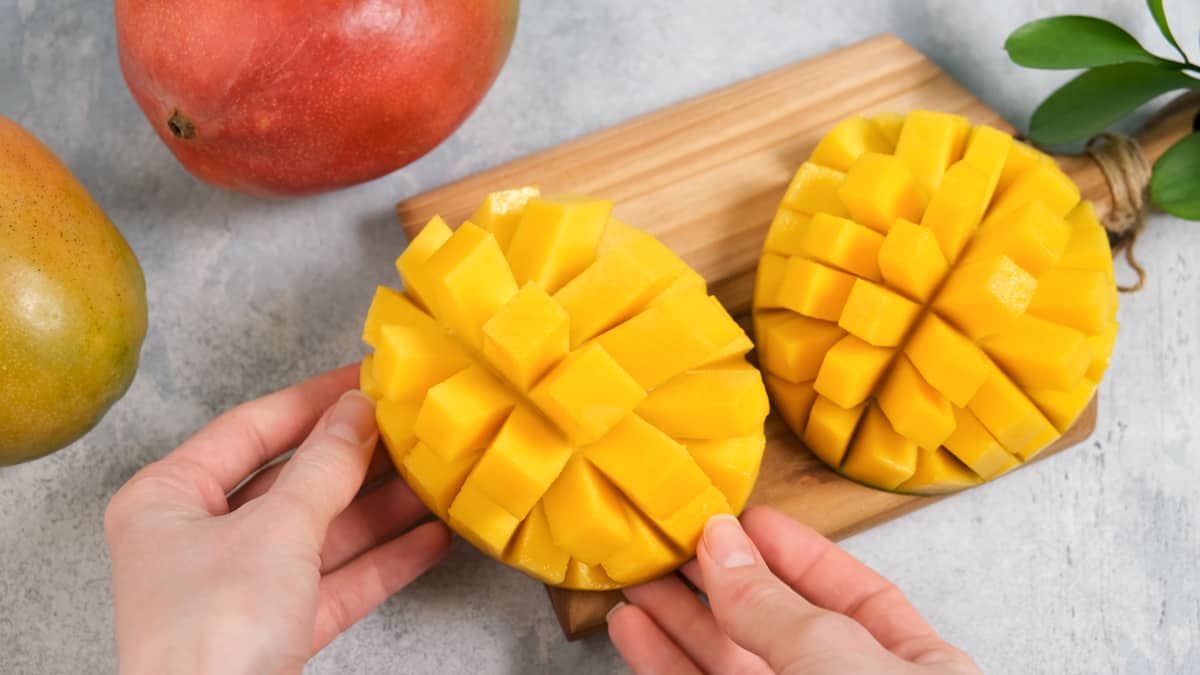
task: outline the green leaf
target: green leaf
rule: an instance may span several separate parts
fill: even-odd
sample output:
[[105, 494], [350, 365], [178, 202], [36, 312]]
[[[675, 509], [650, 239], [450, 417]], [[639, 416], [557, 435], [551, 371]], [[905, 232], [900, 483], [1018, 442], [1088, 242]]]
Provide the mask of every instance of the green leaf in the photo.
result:
[[1190, 220], [1200, 220], [1200, 132], [1195, 132], [1172, 146], [1154, 165], [1150, 188], [1151, 199], [1156, 206], [1173, 215]]
[[1174, 48], [1181, 56], [1185, 62], [1189, 59], [1182, 49], [1174, 36], [1167, 19], [1163, 6], [1163, 0], [1147, 0], [1147, 4], [1159, 29], [1163, 36]]
[[1030, 135], [1038, 144], [1055, 146], [1087, 138], [1104, 130], [1127, 114], [1159, 95], [1174, 90], [1200, 87], [1200, 81], [1187, 75], [1180, 70], [1181, 66], [1166, 67], [1140, 63], [1125, 63], [1094, 68], [1084, 72], [1051, 94], [1034, 112], [1030, 124]]
[[1134, 62], [1153, 64], [1163, 64], [1168, 62], [1146, 51], [1135, 38], [1123, 29], [1108, 21], [1094, 17], [1069, 15], [1045, 18], [1025, 24], [1012, 33], [1005, 42], [1005, 49], [1015, 63], [1026, 67], [1046, 69], [1073, 69]]

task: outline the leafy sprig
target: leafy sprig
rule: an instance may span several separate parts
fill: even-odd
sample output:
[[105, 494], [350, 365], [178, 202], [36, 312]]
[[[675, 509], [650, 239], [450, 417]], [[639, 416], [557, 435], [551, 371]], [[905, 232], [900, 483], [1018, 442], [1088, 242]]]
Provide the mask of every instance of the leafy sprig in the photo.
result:
[[[1165, 59], [1146, 50], [1131, 33], [1107, 20], [1086, 16], [1056, 16], [1029, 22], [1008, 36], [1005, 48], [1014, 62], [1025, 67], [1043, 69], [1086, 69], [1054, 92], [1034, 111], [1030, 124], [1030, 137], [1039, 145], [1062, 145], [1094, 136], [1158, 96], [1172, 91], [1200, 89], [1200, 66], [1191, 61], [1177, 41], [1165, 15], [1162, 0], [1147, 0], [1147, 6], [1163, 36], [1183, 60]], [[1151, 201], [1162, 210], [1183, 218], [1200, 221], [1200, 131], [1194, 132], [1173, 146], [1154, 164], [1150, 190]]]

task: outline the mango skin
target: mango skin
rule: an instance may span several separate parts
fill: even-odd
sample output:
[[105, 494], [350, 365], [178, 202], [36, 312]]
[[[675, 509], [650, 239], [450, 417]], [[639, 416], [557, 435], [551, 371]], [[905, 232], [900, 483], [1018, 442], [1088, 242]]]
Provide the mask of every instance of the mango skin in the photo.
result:
[[81, 184], [44, 144], [12, 121], [0, 115], [0, 466], [15, 464], [49, 454], [75, 441], [97, 424], [110, 407], [125, 393], [134, 378], [147, 325], [145, 283], [141, 268], [129, 245]]

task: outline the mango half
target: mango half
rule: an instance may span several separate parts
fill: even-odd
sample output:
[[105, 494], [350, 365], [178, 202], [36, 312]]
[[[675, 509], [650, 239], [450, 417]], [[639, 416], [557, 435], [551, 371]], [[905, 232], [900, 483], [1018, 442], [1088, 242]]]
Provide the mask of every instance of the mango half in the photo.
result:
[[916, 110], [909, 114], [850, 118], [833, 127], [794, 176], [771, 225], [757, 273], [753, 322], [768, 391], [785, 420], [818, 458], [851, 479], [881, 489], [924, 494], [954, 491], [990, 480], [1030, 460], [1067, 430], [1089, 403], [1108, 364], [1117, 331], [1117, 295], [1108, 240], [1089, 202], [1081, 201], [1078, 187], [1045, 155], [989, 126], [972, 127], [964, 116]]
[[484, 552], [549, 584], [576, 589], [608, 589], [646, 581], [673, 569], [693, 555], [704, 522], [715, 513], [740, 513], [758, 474], [764, 447], [763, 423], [770, 406], [760, 373], [744, 360], [752, 342], [707, 289], [704, 280], [655, 238], [612, 217], [612, 202], [579, 195], [540, 196], [532, 187], [490, 194], [471, 219], [453, 232], [441, 218], [432, 218], [396, 262], [406, 291], [378, 288], [362, 336], [375, 352], [363, 361], [362, 388], [376, 399], [380, 433], [399, 472], [432, 511]]

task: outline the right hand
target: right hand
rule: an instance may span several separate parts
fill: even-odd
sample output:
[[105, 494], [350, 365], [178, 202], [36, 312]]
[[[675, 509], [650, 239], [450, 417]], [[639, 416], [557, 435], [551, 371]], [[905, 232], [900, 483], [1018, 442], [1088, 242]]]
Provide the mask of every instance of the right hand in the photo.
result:
[[740, 521], [730, 516], [716, 516], [707, 523], [695, 560], [685, 565], [682, 573], [707, 595], [711, 610], [675, 575], [624, 590], [630, 604], [619, 606], [609, 616], [609, 633], [617, 648], [634, 673], [659, 675], [742, 674], [819, 675], [874, 674], [979, 675], [981, 671], [966, 654], [942, 640], [897, 587], [816, 532], [772, 509], [759, 507], [748, 510]]

